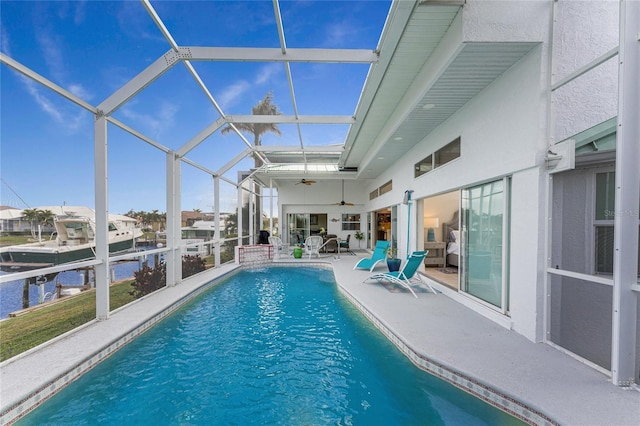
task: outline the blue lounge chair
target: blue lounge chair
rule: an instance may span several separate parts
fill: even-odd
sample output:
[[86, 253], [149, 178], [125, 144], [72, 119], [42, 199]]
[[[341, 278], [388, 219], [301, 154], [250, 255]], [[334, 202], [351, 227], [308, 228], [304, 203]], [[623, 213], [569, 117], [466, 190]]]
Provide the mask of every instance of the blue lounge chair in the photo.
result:
[[374, 279], [379, 282], [386, 281], [400, 285], [406, 288], [417, 298], [416, 294], [411, 287], [411, 281], [415, 279], [419, 282], [427, 285], [431, 291], [437, 294], [434, 288], [417, 273], [418, 268], [422, 263], [428, 252], [429, 251], [414, 251], [408, 258], [400, 271], [379, 273], [372, 275], [363, 281], [364, 282]]
[[356, 264], [353, 269], [368, 269], [371, 273], [376, 265], [381, 261], [385, 260], [390, 243], [389, 241], [379, 240], [377, 242], [371, 258], [364, 258], [359, 260]]

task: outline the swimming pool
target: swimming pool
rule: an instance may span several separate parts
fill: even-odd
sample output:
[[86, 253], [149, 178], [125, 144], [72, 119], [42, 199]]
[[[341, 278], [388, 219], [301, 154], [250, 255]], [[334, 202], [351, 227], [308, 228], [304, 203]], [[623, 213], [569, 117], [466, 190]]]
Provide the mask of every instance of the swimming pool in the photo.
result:
[[462, 424], [466, 425], [521, 424], [518, 420], [443, 381], [416, 368], [337, 291], [332, 272], [324, 269], [272, 267], [241, 272], [203, 294], [111, 356], [21, 420], [19, 424], [296, 424]]

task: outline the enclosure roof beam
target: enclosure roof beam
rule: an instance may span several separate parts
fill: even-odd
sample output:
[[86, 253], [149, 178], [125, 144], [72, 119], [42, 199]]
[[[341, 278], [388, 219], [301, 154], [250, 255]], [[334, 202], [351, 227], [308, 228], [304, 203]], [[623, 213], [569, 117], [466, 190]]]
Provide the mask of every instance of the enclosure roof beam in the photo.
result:
[[334, 115], [300, 116], [296, 114], [291, 116], [287, 115], [226, 115], [224, 118], [226, 122], [233, 123], [258, 123], [281, 124], [345, 124], [350, 125], [355, 123], [355, 117], [346, 115]]
[[164, 36], [167, 40], [174, 51], [178, 52], [179, 47], [177, 43], [173, 38], [169, 31], [166, 27], [153, 7], [148, 0], [142, 0], [143, 7], [145, 8], [151, 17], [154, 22], [158, 27]]
[[239, 184], [223, 176], [220, 176], [219, 174], [218, 178], [232, 185], [237, 188]]
[[237, 155], [216, 172], [217, 175], [221, 176], [223, 175], [234, 166], [239, 162], [246, 157], [253, 151], [251, 148], [248, 148], [243, 151]]
[[185, 157], [181, 157], [180, 160], [210, 175], [215, 178], [215, 177], [219, 177], [216, 173], [193, 161]]
[[171, 150], [163, 145], [146, 136], [125, 124], [116, 119], [112, 117], [107, 117], [107, 121], [108, 121], [125, 131], [145, 142], [166, 153], [170, 152]]
[[178, 55], [174, 50], [170, 50], [158, 59], [136, 76], [130, 80], [123, 86], [101, 103], [98, 107], [105, 115], [109, 116], [125, 103], [162, 75], [177, 63], [179, 59]]
[[0, 62], [3, 63], [12, 68], [16, 71], [39, 83], [76, 104], [94, 114], [97, 114], [99, 108], [94, 107], [77, 96], [42, 76], [18, 62], [12, 58], [1, 52], [0, 53]]
[[[207, 87], [189, 61], [192, 57], [191, 52], [192, 48], [179, 47], [155, 10], [148, 0], [143, 0], [143, 5], [164, 36], [168, 41], [177, 56], [177, 60], [183, 61], [187, 69], [221, 117], [225, 116], [224, 112], [210, 92]], [[232, 123], [230, 126], [234, 131], [243, 141], [248, 147], [252, 146], [234, 125]], [[261, 156], [259, 156], [265, 163], [267, 160]]]
[[[297, 120], [299, 117], [291, 72], [290, 63], [288, 61], [284, 63], [285, 69], [294, 115], [296, 119], [296, 124], [300, 146], [303, 150], [304, 146], [300, 124]], [[273, 0], [274, 9], [281, 48], [281, 52], [283, 55], [287, 55], [287, 50], [284, 32], [278, 0]], [[307, 161], [306, 155], [303, 154], [303, 161], [306, 166]]]
[[221, 118], [220, 118], [208, 126], [204, 129], [188, 142], [177, 150], [176, 153], [179, 158], [183, 157], [189, 152], [196, 147], [201, 143], [208, 137], [224, 125], [225, 121]]
[[183, 46], [184, 51], [188, 53], [188, 59], [196, 61], [255, 62], [294, 62], [317, 63], [353, 63], [371, 64], [378, 62], [378, 53], [372, 50], [360, 49], [338, 49], [304, 48], [287, 49], [285, 54], [278, 48], [258, 48], [236, 47], [215, 47]]
[[290, 152], [294, 153], [309, 152], [338, 153], [342, 153], [344, 150], [342, 145], [333, 145], [311, 146], [301, 149], [296, 146], [268, 146], [263, 145], [257, 146], [254, 150], [258, 152]]

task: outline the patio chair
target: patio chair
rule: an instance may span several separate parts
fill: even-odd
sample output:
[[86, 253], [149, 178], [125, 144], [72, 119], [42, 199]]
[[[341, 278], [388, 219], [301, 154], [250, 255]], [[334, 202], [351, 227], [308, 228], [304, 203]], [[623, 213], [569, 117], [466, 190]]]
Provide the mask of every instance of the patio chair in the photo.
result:
[[355, 255], [350, 249], [350, 244], [349, 246], [351, 234], [348, 234], [346, 240], [340, 242], [339, 246], [341, 250], [344, 250], [349, 253]]
[[282, 254], [288, 254], [288, 245], [285, 245], [282, 241], [280, 237], [276, 237], [270, 236], [268, 238], [268, 243], [274, 247], [274, 251], [275, 253], [278, 257]]
[[308, 236], [305, 241], [306, 250], [310, 259], [313, 254], [320, 257], [319, 252], [320, 247], [323, 245], [323, 238], [320, 236]]
[[420, 283], [426, 284], [433, 293], [437, 294], [434, 288], [417, 273], [418, 268], [422, 263], [428, 252], [429, 251], [415, 251], [408, 257], [400, 271], [379, 273], [372, 275], [367, 278], [363, 282], [374, 279], [378, 281], [378, 282], [385, 281], [400, 285], [408, 289], [414, 296], [416, 298], [418, 297], [411, 287], [412, 280], [416, 280]]
[[330, 252], [334, 253], [338, 251], [338, 239], [337, 235], [333, 234], [329, 234], [324, 237], [324, 244], [322, 249], [326, 254], [326, 252]]
[[368, 269], [371, 273], [378, 263], [384, 261], [387, 255], [387, 250], [391, 242], [382, 240], [377, 240], [376, 245], [371, 257], [367, 258], [360, 259], [356, 264], [353, 269]]

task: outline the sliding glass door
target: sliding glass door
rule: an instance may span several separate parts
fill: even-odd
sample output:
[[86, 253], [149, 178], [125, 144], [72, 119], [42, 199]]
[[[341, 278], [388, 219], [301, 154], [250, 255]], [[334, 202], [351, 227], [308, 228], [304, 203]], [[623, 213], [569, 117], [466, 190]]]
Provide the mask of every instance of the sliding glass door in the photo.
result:
[[295, 244], [300, 244], [304, 243], [306, 239], [310, 234], [310, 214], [287, 214], [288, 222], [289, 236], [288, 243], [292, 245]]
[[326, 233], [328, 229], [327, 213], [291, 213], [287, 215], [287, 220], [289, 233], [288, 238], [288, 244], [300, 244], [304, 243], [307, 237], [311, 235], [320, 235], [323, 231]]
[[506, 263], [504, 249], [508, 231], [508, 178], [462, 190], [462, 236], [463, 240], [462, 261], [462, 290], [467, 293], [492, 305], [506, 311], [507, 289]]

